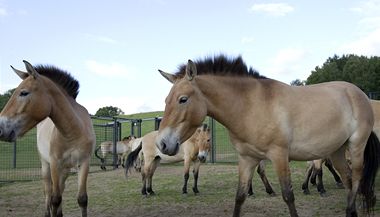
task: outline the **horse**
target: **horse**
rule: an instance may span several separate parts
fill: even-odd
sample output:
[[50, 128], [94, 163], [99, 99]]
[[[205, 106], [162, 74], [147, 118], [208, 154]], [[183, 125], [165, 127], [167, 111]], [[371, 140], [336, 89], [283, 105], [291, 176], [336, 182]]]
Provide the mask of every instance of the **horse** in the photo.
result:
[[87, 179], [91, 155], [95, 145], [96, 139], [91, 119], [89, 113], [83, 106], [76, 102], [76, 98], [79, 92], [79, 82], [73, 78], [70, 74], [53, 66], [49, 66], [39, 65], [34, 67], [28, 62], [24, 60], [27, 73], [12, 67], [15, 73], [23, 80], [16, 89], [0, 114], [0, 139], [6, 141], [11, 142], [22, 136], [33, 127], [37, 125], [37, 145], [42, 167], [41, 170], [44, 184], [45, 198], [45, 216], [62, 216], [62, 196], [65, 186], [65, 181], [71, 168], [78, 166], [78, 188], [77, 201], [80, 208], [82, 216], [87, 216], [87, 206], [88, 202], [87, 189]]
[[141, 191], [143, 195], [154, 195], [155, 193], [152, 188], [152, 178], [159, 163], [175, 163], [184, 161], [184, 184], [182, 190], [182, 194], [187, 194], [187, 185], [189, 177], [190, 163], [193, 162], [193, 166], [194, 184], [192, 189], [195, 194], [199, 194], [198, 185], [198, 180], [200, 164], [206, 161], [208, 153], [210, 150], [210, 130], [205, 123], [202, 127], [198, 128], [194, 134], [186, 141], [182, 145], [178, 153], [174, 156], [170, 156], [162, 154], [155, 145], [155, 140], [159, 131], [153, 131], [147, 134], [143, 137], [142, 141], [137, 149], [129, 154], [126, 163], [126, 175], [132, 166], [140, 151], [143, 153], [144, 159], [143, 168], [141, 173], [142, 177], [143, 186]]
[[[294, 201], [294, 194], [292, 189], [289, 164], [289, 160], [306, 161], [324, 158], [329, 156], [342, 178], [343, 183], [348, 190], [347, 199], [346, 216], [357, 216], [356, 203], [356, 194], [361, 193], [368, 214], [372, 211], [376, 199], [374, 193], [374, 183], [380, 159], [380, 143], [377, 137], [372, 131], [374, 121], [372, 109], [368, 97], [355, 85], [345, 82], [329, 82], [305, 86], [293, 86], [262, 76], [252, 68], [247, 66], [241, 57], [231, 58], [224, 55], [220, 55], [195, 61], [189, 60], [187, 64], [181, 65], [176, 73], [172, 74], [159, 70], [160, 74], [173, 84], [165, 100], [165, 108], [156, 141], [156, 145], [162, 153], [169, 155], [176, 155], [182, 143], [188, 139], [207, 115], [214, 118], [228, 129], [230, 139], [238, 153], [238, 159], [239, 183], [236, 195], [233, 216], [240, 216], [242, 206], [246, 198], [254, 169], [262, 159], [270, 159], [279, 179], [283, 198], [292, 217], [298, 216]], [[352, 165], [352, 172], [345, 159], [345, 152], [347, 145], [350, 149]]]
[[[302, 189], [305, 194], [309, 194], [310, 192], [308, 188], [308, 185], [309, 179], [312, 184], [316, 184], [316, 177], [318, 177], [317, 189], [321, 196], [325, 196], [326, 189], [325, 191], [322, 178], [323, 171], [322, 173], [322, 164], [325, 163], [325, 166], [329, 169], [333, 176], [335, 180], [338, 187], [342, 187], [342, 183], [340, 178], [333, 167], [333, 166], [331, 162], [328, 158], [326, 159], [320, 159], [308, 162], [309, 164], [306, 174], [306, 178], [303, 184], [302, 185]], [[380, 136], [380, 101], [376, 100], [370, 100], [371, 105], [373, 110], [374, 118], [374, 123], [373, 132], [378, 136]], [[346, 152], [346, 158], [349, 162], [350, 161], [350, 157], [348, 152]]]
[[[116, 153], [118, 157], [118, 159], [117, 166], [121, 164], [124, 165], [124, 161], [126, 156], [132, 149], [130, 142], [131, 143], [137, 137], [131, 136], [127, 136], [122, 139], [122, 140], [117, 142], [116, 145]], [[112, 141], [105, 141], [100, 144], [95, 150], [95, 155], [101, 162], [101, 166], [100, 166], [102, 170], [106, 170], [106, 158], [107, 154], [112, 154], [114, 150], [114, 146]], [[99, 156], [98, 152], [100, 149], [102, 156]]]

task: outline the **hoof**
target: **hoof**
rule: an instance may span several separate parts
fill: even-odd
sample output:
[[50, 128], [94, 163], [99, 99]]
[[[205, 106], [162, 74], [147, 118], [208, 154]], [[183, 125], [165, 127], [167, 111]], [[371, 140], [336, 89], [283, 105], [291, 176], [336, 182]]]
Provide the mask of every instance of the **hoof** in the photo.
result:
[[193, 192], [196, 194], [200, 193], [198, 192], [200, 191], [196, 188], [192, 188]]
[[308, 189], [304, 189], [303, 192], [305, 195], [310, 195], [310, 191]]
[[339, 182], [337, 182], [336, 185], [339, 189], [344, 189], [344, 187], [343, 183]]
[[322, 197], [327, 197], [328, 196], [326, 192], [321, 192], [320, 195]]

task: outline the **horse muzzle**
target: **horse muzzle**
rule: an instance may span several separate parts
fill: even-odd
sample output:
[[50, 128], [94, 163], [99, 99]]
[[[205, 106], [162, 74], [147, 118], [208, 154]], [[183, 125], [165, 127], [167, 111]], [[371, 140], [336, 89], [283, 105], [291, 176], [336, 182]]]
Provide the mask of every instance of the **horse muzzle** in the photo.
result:
[[16, 134], [15, 130], [11, 127], [9, 125], [8, 121], [5, 119], [0, 119], [0, 140], [8, 142], [12, 142], [16, 140], [17, 137]]
[[157, 146], [162, 153], [166, 155], [172, 156], [177, 154], [179, 149], [179, 145], [181, 144], [177, 143], [173, 144], [168, 144], [164, 141], [161, 141]]

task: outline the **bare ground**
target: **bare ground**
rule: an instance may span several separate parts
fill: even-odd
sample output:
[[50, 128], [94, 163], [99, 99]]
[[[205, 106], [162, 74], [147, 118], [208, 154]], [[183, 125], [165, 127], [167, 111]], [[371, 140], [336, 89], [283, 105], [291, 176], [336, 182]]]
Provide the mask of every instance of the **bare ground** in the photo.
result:
[[[93, 172], [89, 175], [88, 184], [89, 205], [88, 210], [90, 217], [139, 216], [147, 216], [167, 217], [172, 216], [191, 217], [200, 216], [205, 217], [218, 216], [223, 217], [232, 216], [234, 198], [238, 180], [237, 173], [237, 166], [229, 164], [209, 164], [202, 166], [199, 181], [200, 194], [194, 195], [191, 190], [193, 180], [190, 177], [187, 195], [182, 195], [181, 191], [183, 180], [182, 167], [177, 165], [173, 166], [161, 166], [157, 169], [154, 179], [154, 189], [157, 195], [145, 197], [140, 194], [141, 184], [141, 178], [139, 174], [133, 171], [126, 180], [123, 169], [104, 172]], [[304, 167], [292, 166], [292, 177], [297, 209], [300, 216], [325, 216], [330, 217], [345, 216], [345, 208], [346, 194], [344, 189], [338, 189], [326, 170], [324, 178], [326, 188], [328, 192], [327, 196], [321, 198], [314, 187], [310, 185], [311, 195], [304, 195], [300, 188], [304, 175]], [[42, 181], [33, 181], [7, 184], [0, 186], [0, 217], [17, 216], [43, 216], [44, 206], [44, 201]], [[242, 209], [242, 216], [246, 217], [251, 216], [263, 217], [274, 216], [289, 216], [288, 210], [280, 195], [279, 185], [275, 176], [269, 165], [267, 170], [268, 176], [278, 196], [271, 197], [266, 194], [261, 182], [255, 173], [254, 183], [256, 196], [247, 198]], [[65, 216], [80, 216], [80, 212], [76, 202], [77, 176], [73, 175], [68, 178], [65, 192], [63, 196], [63, 208]], [[380, 203], [375, 208], [374, 216], [380, 216]], [[380, 198], [380, 190], [377, 184], [377, 198]], [[365, 216], [361, 212], [359, 216]]]

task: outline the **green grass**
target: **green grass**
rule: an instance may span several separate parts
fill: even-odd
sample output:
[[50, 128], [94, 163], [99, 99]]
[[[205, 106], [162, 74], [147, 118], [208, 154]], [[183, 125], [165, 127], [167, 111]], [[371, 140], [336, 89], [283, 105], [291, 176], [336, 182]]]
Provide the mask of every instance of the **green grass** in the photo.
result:
[[[140, 192], [141, 186], [141, 175], [133, 171], [126, 180], [123, 169], [104, 172], [94, 172], [89, 175], [88, 182], [89, 208], [89, 216], [95, 217], [102, 216], [203, 216], [231, 216], [238, 182], [237, 164], [207, 164], [201, 166], [198, 186], [200, 191], [199, 195], [195, 196], [190, 190], [194, 180], [191, 174], [188, 188], [189, 192], [186, 196], [181, 194], [181, 190], [183, 182], [183, 167], [180, 163], [173, 165], [162, 165], [158, 167], [153, 179], [153, 189], [157, 192], [155, 196], [143, 197]], [[300, 216], [345, 216], [346, 190], [336, 188], [334, 180], [329, 172], [324, 173], [324, 182], [328, 197], [320, 197], [314, 186], [310, 186], [311, 195], [303, 195], [301, 188], [306, 166], [306, 162], [291, 162], [291, 168], [293, 189], [295, 196], [296, 207]], [[0, 216], [43, 216], [43, 189], [41, 180], [30, 182], [17, 182], [0, 186]], [[254, 174], [254, 185], [255, 196], [246, 199], [242, 209], [242, 216], [289, 216], [288, 209], [281, 196], [278, 179], [270, 163], [268, 163], [266, 172], [269, 180], [277, 194], [274, 198], [266, 194], [263, 186], [257, 174]], [[63, 199], [63, 206], [64, 214], [68, 216], [79, 216], [79, 209], [76, 201], [77, 185], [77, 176], [73, 175], [68, 178]], [[380, 216], [380, 203], [376, 203], [375, 216]], [[376, 180], [376, 192], [379, 192], [380, 180]]]

